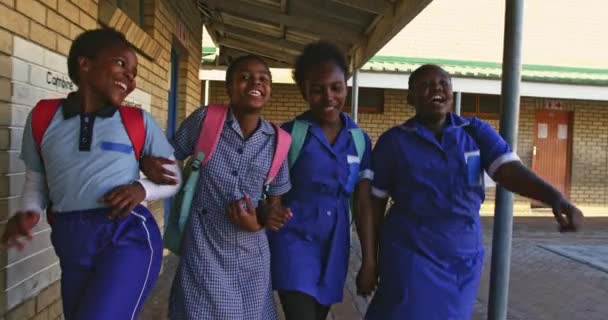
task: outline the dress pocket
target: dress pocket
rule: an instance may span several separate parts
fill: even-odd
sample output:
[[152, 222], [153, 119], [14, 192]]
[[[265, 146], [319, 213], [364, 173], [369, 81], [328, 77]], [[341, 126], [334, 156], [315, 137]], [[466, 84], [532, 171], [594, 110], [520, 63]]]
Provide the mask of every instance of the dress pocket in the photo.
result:
[[347, 181], [345, 188], [348, 193], [352, 193], [359, 179], [360, 164], [360, 160], [357, 156], [351, 155], [347, 155], [348, 172], [348, 176]]
[[258, 163], [252, 163], [249, 167], [247, 171], [242, 173], [243, 175], [240, 181], [240, 189], [244, 194], [240, 196], [249, 195], [255, 203], [261, 199], [261, 196], [264, 188], [264, 184], [269, 168], [265, 167]]
[[465, 163], [466, 173], [465, 171], [466, 177], [467, 185], [471, 187], [478, 187], [483, 185], [483, 171], [481, 167], [481, 159], [479, 150], [474, 150], [464, 153]]

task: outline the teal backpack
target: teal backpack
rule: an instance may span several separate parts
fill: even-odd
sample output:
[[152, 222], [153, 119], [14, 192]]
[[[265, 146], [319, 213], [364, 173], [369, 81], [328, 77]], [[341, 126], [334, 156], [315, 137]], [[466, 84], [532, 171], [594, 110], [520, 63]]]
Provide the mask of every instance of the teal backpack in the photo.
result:
[[[297, 160], [300, 154], [307, 136], [310, 125], [308, 122], [295, 119], [291, 133], [291, 144], [288, 156], [288, 161], [290, 169], [291, 169]], [[363, 156], [365, 151], [366, 143], [365, 137], [362, 130], [359, 128], [351, 128], [349, 131], [353, 139], [359, 160], [362, 161]], [[350, 220], [352, 224], [353, 198], [351, 195], [350, 204]]]

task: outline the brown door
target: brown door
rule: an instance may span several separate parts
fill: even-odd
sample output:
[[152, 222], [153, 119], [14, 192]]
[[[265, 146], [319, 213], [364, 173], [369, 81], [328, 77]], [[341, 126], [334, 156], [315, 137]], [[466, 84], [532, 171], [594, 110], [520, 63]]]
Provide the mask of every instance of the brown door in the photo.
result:
[[572, 139], [571, 113], [566, 111], [538, 110], [535, 114], [535, 127], [534, 132], [535, 136], [532, 163], [532, 168], [534, 172], [561, 191], [564, 195], [568, 195], [570, 175], [571, 143]]

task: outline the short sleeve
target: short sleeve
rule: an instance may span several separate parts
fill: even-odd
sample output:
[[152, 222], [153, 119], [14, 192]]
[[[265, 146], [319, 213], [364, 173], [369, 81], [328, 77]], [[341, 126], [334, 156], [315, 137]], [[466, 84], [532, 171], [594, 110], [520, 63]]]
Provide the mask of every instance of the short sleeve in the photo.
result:
[[389, 192], [393, 189], [395, 172], [395, 153], [396, 155], [395, 145], [392, 138], [392, 129], [391, 129], [379, 138], [373, 150], [371, 158], [371, 166], [374, 176], [372, 183], [372, 193], [376, 198], [389, 198]]
[[287, 193], [291, 188], [290, 176], [288, 166], [288, 162], [286, 158], [282, 164], [274, 180], [270, 183], [269, 194], [275, 196], [281, 195]]
[[520, 160], [516, 153], [514, 153], [509, 145], [498, 133], [494, 128], [487, 123], [479, 119], [475, 118], [470, 121], [476, 134], [476, 142], [479, 147], [481, 155], [482, 164], [484, 168], [488, 173], [493, 178], [496, 171], [501, 165], [506, 163]]
[[368, 134], [364, 132], [365, 142], [365, 150], [361, 161], [360, 170], [360, 179], [374, 180], [374, 172], [372, 169], [372, 159], [371, 140]]
[[147, 111], [143, 111], [145, 127], [146, 129], [146, 138], [145, 140], [143, 154], [151, 156], [168, 158], [172, 156], [174, 152], [173, 148], [169, 142], [165, 134], [162, 130], [158, 125], [154, 118]]
[[200, 132], [202, 122], [207, 108], [199, 108], [191, 114], [181, 123], [172, 140], [172, 144], [175, 150], [175, 156], [177, 160], [183, 160], [193, 154]]
[[32, 113], [30, 113], [27, 118], [23, 134], [22, 141], [22, 145], [21, 149], [20, 158], [24, 161], [26, 168], [39, 173], [44, 173], [44, 166], [37, 146], [33, 136], [31, 121]]

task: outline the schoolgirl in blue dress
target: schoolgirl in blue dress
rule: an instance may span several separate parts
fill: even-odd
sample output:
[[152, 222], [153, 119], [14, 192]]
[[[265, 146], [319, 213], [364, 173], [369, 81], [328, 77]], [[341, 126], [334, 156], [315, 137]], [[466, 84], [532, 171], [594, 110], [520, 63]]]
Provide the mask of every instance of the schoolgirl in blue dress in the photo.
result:
[[[291, 191], [283, 196], [283, 204], [291, 209], [292, 215], [283, 226], [280, 221], [269, 234], [271, 252], [273, 288], [278, 291], [287, 320], [310, 320], [325, 319], [332, 304], [341, 302], [349, 260], [351, 220], [350, 215], [350, 198], [354, 199], [354, 215], [362, 242], [363, 264], [359, 278], [362, 291], [367, 293], [372, 290], [376, 280], [373, 226], [370, 203], [370, 180], [374, 177], [371, 168], [371, 143], [369, 138], [346, 113], [341, 111], [347, 100], [347, 65], [343, 54], [333, 44], [319, 42], [307, 46], [296, 62], [294, 74], [295, 81], [310, 109], [282, 126], [293, 135], [290, 153], [290, 173], [292, 185]], [[304, 138], [299, 146], [293, 146], [299, 135]], [[296, 125], [304, 130], [296, 134]], [[362, 145], [358, 153], [356, 143]], [[298, 149], [294, 155], [294, 148]]]
[[471, 319], [476, 294], [483, 263], [484, 252], [479, 214], [480, 205], [484, 199], [483, 174], [484, 170], [503, 187], [520, 194], [543, 202], [552, 207], [561, 231], [576, 231], [582, 224], [582, 213], [557, 190], [526, 168], [509, 146], [490, 125], [476, 118], [462, 118], [450, 112], [453, 99], [451, 79], [447, 72], [435, 65], [424, 65], [412, 73], [409, 79], [408, 103], [416, 108], [416, 115], [401, 125], [391, 128], [380, 137], [373, 151], [374, 179], [372, 185], [374, 215], [383, 217], [389, 196], [392, 203], [380, 231], [379, 273], [380, 277], [379, 286], [366, 314], [366, 320], [383, 320], [422, 319], [428, 320]]
[[[224, 319], [239, 320], [276, 320], [277, 314], [272, 293], [270, 277], [270, 255], [265, 227], [267, 216], [288, 216], [290, 211], [280, 205], [279, 197], [291, 188], [286, 159], [266, 192], [272, 207], [258, 206], [263, 197], [264, 186], [275, 151], [278, 133], [272, 124], [262, 118], [261, 113], [271, 96], [272, 82], [270, 70], [262, 58], [254, 55], [240, 56], [232, 62], [226, 71], [226, 88], [230, 101], [229, 107], [215, 151], [206, 165], [202, 166], [182, 244], [180, 260], [172, 287], [169, 305], [169, 319], [214, 320]], [[176, 132], [173, 143], [177, 160], [184, 160], [194, 153], [208, 108], [202, 106], [187, 117]], [[161, 171], [156, 158], [146, 158], [143, 167], [145, 171]]]

